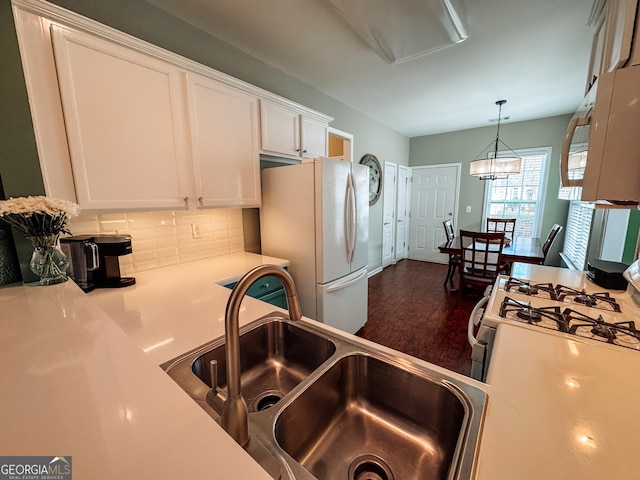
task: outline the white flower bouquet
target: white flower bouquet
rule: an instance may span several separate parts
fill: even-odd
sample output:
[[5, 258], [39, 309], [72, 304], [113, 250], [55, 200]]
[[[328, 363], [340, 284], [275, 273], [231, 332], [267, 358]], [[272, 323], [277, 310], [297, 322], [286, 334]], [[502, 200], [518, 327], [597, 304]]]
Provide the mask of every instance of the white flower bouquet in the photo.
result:
[[69, 219], [78, 215], [80, 210], [78, 205], [69, 201], [41, 196], [11, 198], [0, 202], [0, 217], [20, 231], [27, 237], [36, 237], [57, 236], [63, 233], [70, 233], [66, 225]]
[[29, 265], [31, 270], [40, 277], [38, 282], [31, 283], [31, 285], [51, 285], [67, 281], [66, 269], [70, 261], [57, 245], [60, 234], [65, 233], [70, 233], [66, 225], [69, 218], [79, 215], [79, 206], [73, 202], [42, 196], [29, 196], [0, 201], [0, 217], [21, 232], [33, 243], [34, 251]]

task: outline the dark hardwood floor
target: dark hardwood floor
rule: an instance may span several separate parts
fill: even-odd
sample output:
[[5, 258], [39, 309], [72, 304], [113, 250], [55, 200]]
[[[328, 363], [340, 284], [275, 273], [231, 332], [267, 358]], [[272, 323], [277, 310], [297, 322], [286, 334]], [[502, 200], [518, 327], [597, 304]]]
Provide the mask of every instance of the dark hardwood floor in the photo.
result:
[[368, 320], [364, 327], [359, 330], [356, 335], [468, 376], [470, 372], [471, 362], [471, 349], [467, 340], [467, 328], [469, 315], [475, 304], [481, 297], [483, 292], [471, 293], [462, 298], [452, 294], [442, 285], [448, 269], [446, 265], [404, 259], [369, 279], [368, 296]]

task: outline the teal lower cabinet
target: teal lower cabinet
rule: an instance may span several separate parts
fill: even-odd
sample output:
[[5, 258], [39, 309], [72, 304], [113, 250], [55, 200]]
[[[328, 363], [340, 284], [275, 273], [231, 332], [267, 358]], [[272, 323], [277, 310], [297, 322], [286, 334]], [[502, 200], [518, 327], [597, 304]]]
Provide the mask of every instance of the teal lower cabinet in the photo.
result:
[[[286, 295], [282, 283], [275, 277], [271, 276], [267, 276], [257, 280], [247, 291], [247, 295], [273, 305], [286, 309], [287, 307]], [[224, 286], [231, 289], [235, 286], [237, 282], [235, 282]]]

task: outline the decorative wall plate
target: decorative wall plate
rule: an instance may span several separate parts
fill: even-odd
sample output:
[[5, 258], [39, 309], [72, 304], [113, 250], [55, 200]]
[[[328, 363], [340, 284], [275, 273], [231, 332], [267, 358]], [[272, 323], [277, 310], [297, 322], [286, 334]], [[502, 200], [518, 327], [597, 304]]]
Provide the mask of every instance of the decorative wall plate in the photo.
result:
[[369, 205], [372, 206], [378, 201], [382, 191], [382, 169], [380, 163], [374, 154], [367, 154], [362, 157], [359, 163], [369, 167]]

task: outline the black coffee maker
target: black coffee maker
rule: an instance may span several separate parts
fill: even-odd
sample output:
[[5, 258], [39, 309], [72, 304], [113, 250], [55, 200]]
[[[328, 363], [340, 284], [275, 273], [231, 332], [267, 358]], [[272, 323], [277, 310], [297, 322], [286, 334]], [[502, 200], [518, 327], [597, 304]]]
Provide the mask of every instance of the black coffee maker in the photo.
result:
[[70, 276], [83, 291], [88, 292], [96, 288], [117, 288], [129, 286], [135, 284], [135, 277], [122, 277], [120, 272], [119, 257], [132, 253], [131, 237], [127, 235], [78, 235], [80, 236], [65, 237], [60, 239], [61, 248], [70, 259], [70, 264], [68, 270]]

